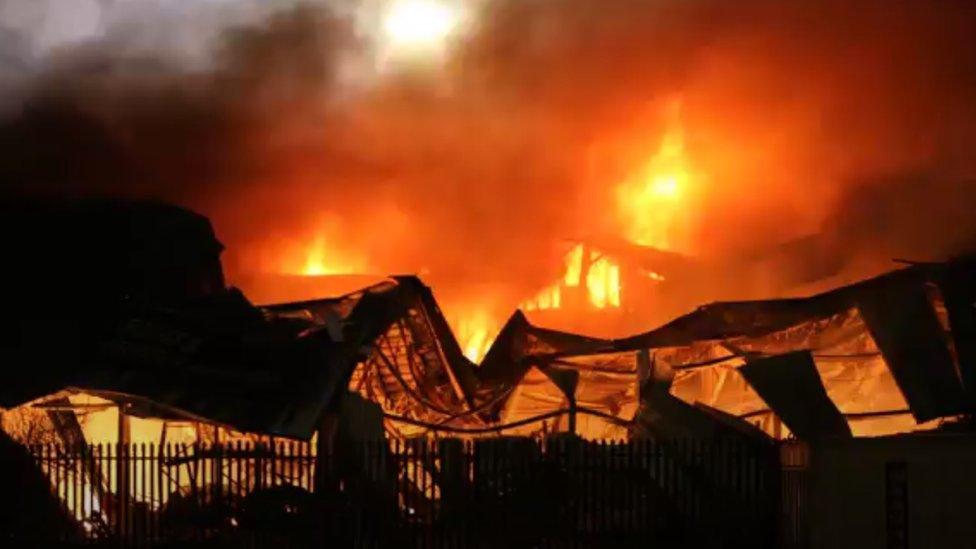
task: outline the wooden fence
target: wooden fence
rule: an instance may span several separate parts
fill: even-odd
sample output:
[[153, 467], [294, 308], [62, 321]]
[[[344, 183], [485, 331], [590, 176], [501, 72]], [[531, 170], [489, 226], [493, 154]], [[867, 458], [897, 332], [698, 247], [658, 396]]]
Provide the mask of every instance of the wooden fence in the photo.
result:
[[648, 441], [594, 443], [571, 439], [494, 438], [468, 442], [454, 439], [379, 442], [345, 445], [342, 452], [319, 457], [309, 444], [150, 445], [66, 447], [40, 445], [29, 450], [77, 527], [57, 535], [77, 542], [137, 546], [200, 542], [238, 546], [429, 547], [570, 547], [703, 545], [765, 547], [775, 546], [780, 474], [775, 447], [734, 440], [683, 440], [665, 444]]

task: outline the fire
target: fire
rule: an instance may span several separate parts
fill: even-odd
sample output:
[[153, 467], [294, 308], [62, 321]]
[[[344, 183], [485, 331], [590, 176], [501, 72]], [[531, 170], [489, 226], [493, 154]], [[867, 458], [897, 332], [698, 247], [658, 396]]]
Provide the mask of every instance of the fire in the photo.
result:
[[684, 133], [680, 123], [680, 103], [675, 102], [669, 107], [670, 127], [663, 137], [657, 150], [650, 160], [617, 187], [617, 204], [625, 238], [637, 244], [672, 250], [675, 246], [673, 232], [692, 174], [685, 154]]
[[582, 274], [583, 254], [584, 252], [582, 244], [578, 244], [565, 256], [566, 268], [564, 280], [567, 287], [577, 287], [580, 283]]
[[528, 311], [556, 309], [560, 308], [562, 304], [562, 286], [558, 283], [546, 287], [532, 298], [524, 301], [519, 305], [521, 309]]
[[366, 263], [359, 258], [353, 257], [347, 254], [342, 254], [333, 248], [329, 247], [324, 236], [317, 236], [307, 248], [304, 255], [305, 259], [298, 273], [305, 276], [316, 276], [346, 274], [357, 274], [367, 272]]
[[565, 272], [560, 281], [543, 289], [532, 298], [521, 303], [520, 307], [527, 311], [560, 309], [565, 301], [564, 292], [575, 291], [582, 286], [585, 291], [587, 303], [598, 309], [620, 307], [621, 285], [620, 266], [610, 258], [595, 251], [587, 251], [581, 242], [575, 245], [565, 256]]
[[[686, 156], [684, 131], [680, 121], [680, 102], [669, 104], [669, 123], [653, 155], [615, 188], [617, 221], [620, 225], [620, 236], [636, 244], [663, 249], [675, 249], [674, 230], [682, 210], [686, 208], [693, 174]], [[538, 311], [588, 308], [592, 310], [619, 309], [622, 305], [622, 267], [615, 259], [583, 243], [575, 243], [564, 256], [564, 266], [561, 277], [518, 305], [524, 311]], [[365, 261], [347, 251], [330, 246], [330, 242], [342, 241], [329, 231], [319, 231], [311, 243], [305, 246], [299, 268], [285, 271], [308, 276], [367, 273]], [[449, 320], [464, 355], [476, 363], [484, 357], [497, 334], [499, 321], [479, 310], [477, 304], [464, 309]], [[402, 20], [388, 20], [390, 33], [404, 32], [404, 37], [414, 30], [398, 26], [412, 21], [421, 27], [428, 22], [425, 18], [405, 11]], [[657, 272], [641, 270], [641, 274], [654, 282], [662, 282], [665, 278]]]
[[[598, 257], [591, 263], [586, 281], [587, 294], [590, 302], [595, 308], [620, 307], [620, 269], [618, 265], [612, 262], [606, 257]], [[591, 252], [591, 260], [594, 256], [595, 252]]]
[[[282, 256], [278, 272], [310, 277], [336, 275], [362, 275], [370, 272], [369, 265], [366, 256], [331, 244], [338, 241], [339, 231], [329, 224], [320, 226], [314, 237], [304, 245], [293, 247], [288, 255]], [[487, 352], [500, 328], [500, 324], [494, 316], [488, 313], [483, 303], [466, 303], [457, 313], [448, 315], [448, 320], [465, 356], [475, 362], [480, 361]]]
[[488, 315], [482, 312], [468, 312], [463, 316], [453, 319], [452, 327], [464, 355], [470, 360], [477, 363], [484, 357], [494, 340], [499, 330], [496, 322]]

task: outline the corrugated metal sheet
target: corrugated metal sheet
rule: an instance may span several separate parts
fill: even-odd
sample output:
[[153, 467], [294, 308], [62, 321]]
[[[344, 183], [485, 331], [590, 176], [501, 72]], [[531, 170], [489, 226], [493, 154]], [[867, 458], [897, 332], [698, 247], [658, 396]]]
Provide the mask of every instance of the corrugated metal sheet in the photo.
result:
[[803, 439], [814, 439], [830, 436], [851, 436], [850, 427], [835, 405], [828, 397], [809, 351], [801, 351], [761, 359], [751, 360], [738, 369], [763, 399], [780, 417], [793, 433]]

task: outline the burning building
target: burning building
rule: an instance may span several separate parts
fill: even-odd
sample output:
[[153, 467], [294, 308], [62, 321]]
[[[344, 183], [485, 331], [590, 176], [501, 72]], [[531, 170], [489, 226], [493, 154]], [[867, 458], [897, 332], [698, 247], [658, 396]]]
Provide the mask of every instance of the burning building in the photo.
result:
[[[976, 269], [971, 258], [915, 265], [808, 297], [708, 304], [650, 331], [625, 338], [599, 338], [541, 327], [516, 310], [478, 363], [468, 359], [429, 287], [413, 276], [394, 276], [341, 296], [254, 306], [236, 289], [224, 287], [219, 245], [206, 219], [180, 208], [150, 203], [92, 201], [34, 208], [4, 217], [22, 229], [31, 228], [37, 238], [17, 250], [26, 266], [15, 283], [27, 290], [14, 303], [9, 330], [24, 334], [8, 350], [19, 367], [6, 370], [3, 429], [23, 443], [57, 441], [60, 448], [82, 448], [84, 460], [39, 453], [36, 457], [64, 501], [87, 502], [70, 508], [85, 536], [96, 536], [104, 521], [125, 525], [128, 515], [176, 513], [183, 495], [243, 483], [240, 466], [227, 468], [222, 450], [208, 450], [207, 443], [223, 443], [257, 464], [265, 454], [240, 443], [297, 440], [313, 443], [272, 455], [270, 474], [304, 490], [328, 477], [317, 469], [334, 447], [353, 451], [357, 440], [387, 440], [395, 444], [442, 437], [505, 441], [513, 434], [553, 441], [564, 432], [591, 440], [624, 439], [664, 442], [734, 438], [761, 448], [786, 437], [819, 442], [928, 430], [967, 430], [972, 407], [971, 337]], [[41, 292], [52, 280], [32, 270], [75, 255], [105, 258], [53, 292]], [[131, 463], [151, 463], [149, 477], [167, 478], [172, 490], [157, 498], [152, 483], [119, 470], [113, 478], [100, 463]], [[434, 464], [413, 464], [412, 477], [424, 502], [443, 497]], [[157, 460], [125, 443], [177, 444]], [[39, 351], [38, 342], [49, 336], [77, 342], [77, 347]], [[38, 254], [46, 237], [65, 244], [65, 256]], [[36, 328], [53, 311], [59, 311], [60, 329], [53, 333]], [[118, 455], [103, 454], [98, 442], [120, 443]], [[288, 466], [278, 471], [274, 458]]]
[[[950, 315], [966, 315], [969, 308], [964, 289], [972, 275], [967, 259], [944, 264], [915, 266], [807, 298], [711, 304], [644, 334], [622, 339], [592, 338], [536, 327], [519, 311], [506, 324], [478, 367], [465, 358], [432, 300], [416, 311], [426, 318], [433, 313], [438, 336], [412, 335], [402, 324], [394, 329], [395, 339], [385, 339], [354, 375], [353, 388], [372, 400], [386, 404], [390, 419], [427, 430], [491, 430], [492, 420], [524, 433], [569, 429], [595, 439], [648, 432], [695, 434], [695, 427], [724, 417], [750, 420], [776, 439], [795, 433], [803, 438], [842, 435], [881, 435], [936, 427], [940, 421], [968, 414], [964, 371], [958, 349], [966, 345], [965, 317], [950, 323]], [[410, 341], [439, 341], [435, 367], [425, 366], [423, 350], [411, 357], [409, 349], [426, 347]], [[301, 310], [312, 319], [330, 302], [311, 302], [271, 307], [275, 311]], [[432, 402], [425, 387], [440, 387], [452, 400]], [[421, 371], [446, 372], [437, 383], [413, 368], [415, 360]], [[697, 423], [685, 421], [689, 414], [702, 416]], [[386, 283], [404, 285], [409, 278]], [[342, 299], [357, 300], [361, 292]], [[577, 413], [587, 419], [568, 418]]]
[[[381, 406], [388, 435], [401, 439], [446, 432], [477, 437], [503, 433], [540, 434], [567, 431], [589, 438], [664, 437], [757, 425], [773, 438], [892, 434], [927, 427], [969, 413], [968, 333], [972, 268], [969, 260], [917, 265], [805, 298], [711, 304], [640, 335], [612, 340], [539, 327], [518, 310], [508, 319], [479, 363], [469, 359], [429, 288], [414, 276], [393, 277], [341, 296], [254, 307], [236, 290], [224, 288], [217, 243], [205, 219], [163, 205], [93, 202], [18, 217], [18, 226], [41, 226], [52, 239], [69, 239], [71, 252], [106, 258], [70, 285], [42, 295], [27, 291], [16, 328], [30, 337], [19, 339], [18, 363], [39, 366], [13, 369], [6, 406], [33, 400], [64, 441], [126, 438], [123, 416], [219, 426], [230, 432], [310, 439], [347, 390]], [[567, 256], [567, 278], [527, 303], [543, 312], [571, 306], [593, 310], [622, 308], [614, 282], [619, 265], [577, 244]], [[51, 358], [39, 352], [28, 317], [59, 306], [76, 330], [63, 336], [78, 342], [77, 351]], [[92, 426], [106, 423], [94, 416], [115, 405], [118, 425], [96, 434]], [[49, 263], [32, 247], [23, 249], [26, 266]], [[41, 288], [54, 282], [29, 276], [16, 281], [23, 288]], [[88, 433], [72, 413], [91, 414]], [[164, 422], [151, 437], [164, 440], [169, 432]], [[648, 284], [664, 284], [666, 277], [657, 273]], [[61, 396], [64, 389], [87, 396]]]
[[[11, 284], [23, 290], [11, 303], [17, 318], [10, 318], [6, 333], [15, 335], [8, 344], [12, 363], [22, 367], [6, 369], [11, 381], [3, 398], [6, 406], [57, 393], [61, 396], [41, 403], [63, 442], [125, 440], [124, 416], [149, 417], [185, 423], [206, 418], [209, 422], [236, 425], [239, 429], [309, 436], [320, 410], [301, 413], [303, 396], [286, 387], [300, 378], [308, 381], [311, 371], [299, 372], [332, 347], [311, 344], [285, 323], [270, 324], [239, 292], [225, 288], [219, 256], [222, 248], [205, 218], [168, 205], [119, 201], [86, 201], [10, 208], [4, 218], [6, 234], [28, 231], [31, 236], [17, 241], [12, 250], [23, 266], [12, 273]], [[74, 412], [83, 412], [97, 429], [83, 436]], [[141, 434], [158, 440], [172, 433], [157, 422], [153, 433], [144, 425]], [[59, 394], [67, 388], [97, 398], [86, 403]], [[118, 430], [100, 417], [106, 408], [117, 408]], [[61, 261], [73, 266], [74, 278], [63, 281], [57, 274]], [[55, 311], [61, 319], [58, 329], [39, 330]]]
[[42, 1], [13, 0], [0, 9], [0, 184], [12, 200], [0, 223], [13, 266], [5, 272], [9, 309], [3, 320], [5, 430], [27, 442], [316, 440], [337, 436], [337, 414], [358, 435], [396, 440], [453, 435], [470, 439], [572, 432], [586, 438], [667, 439], [718, 433], [753, 439], [861, 438], [914, 431], [964, 428], [972, 409], [971, 252], [976, 248], [973, 80], [976, 19], [968, 7], [757, 1], [731, 10], [725, 2], [471, 1], [322, 2], [299, 7], [240, 1], [215, 11], [206, 3], [78, 3], [72, 25], [46, 21]]

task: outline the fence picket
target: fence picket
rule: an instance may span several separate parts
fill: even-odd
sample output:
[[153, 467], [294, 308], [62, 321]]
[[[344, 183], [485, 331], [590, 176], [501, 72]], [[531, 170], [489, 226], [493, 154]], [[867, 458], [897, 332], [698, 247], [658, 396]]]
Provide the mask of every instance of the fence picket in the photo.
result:
[[[689, 440], [583, 441], [565, 437], [536, 442], [507, 438], [460, 441], [418, 439], [362, 442], [340, 463], [333, 452], [318, 456], [316, 447], [305, 442], [244, 440], [187, 445], [132, 443], [81, 445], [38, 444], [27, 448], [40, 472], [46, 475], [67, 514], [79, 521], [81, 535], [93, 539], [110, 534], [124, 545], [146, 545], [188, 538], [206, 540], [227, 527], [254, 528], [240, 512], [247, 507], [241, 505], [253, 492], [277, 486], [322, 493], [331, 506], [338, 502], [354, 514], [335, 513], [333, 528], [350, 528], [349, 540], [357, 547], [376, 547], [410, 538], [414, 547], [467, 547], [474, 540], [491, 546], [508, 536], [544, 536], [529, 543], [544, 547], [598, 545], [630, 539], [649, 539], [661, 532], [707, 532], [762, 546], [770, 537], [780, 495], [769, 490], [781, 488], [778, 459], [764, 449], [727, 439]], [[532, 517], [520, 516], [527, 509], [547, 509], [546, 523], [532, 524]], [[213, 515], [209, 523], [179, 514], [214, 511], [233, 515]], [[798, 481], [782, 488], [785, 497], [799, 497]], [[333, 477], [319, 486], [314, 475], [320, 469]], [[548, 482], [555, 480], [566, 495], [557, 496]], [[543, 497], [538, 503], [522, 502], [522, 498]], [[478, 513], [477, 521], [465, 514]]]

